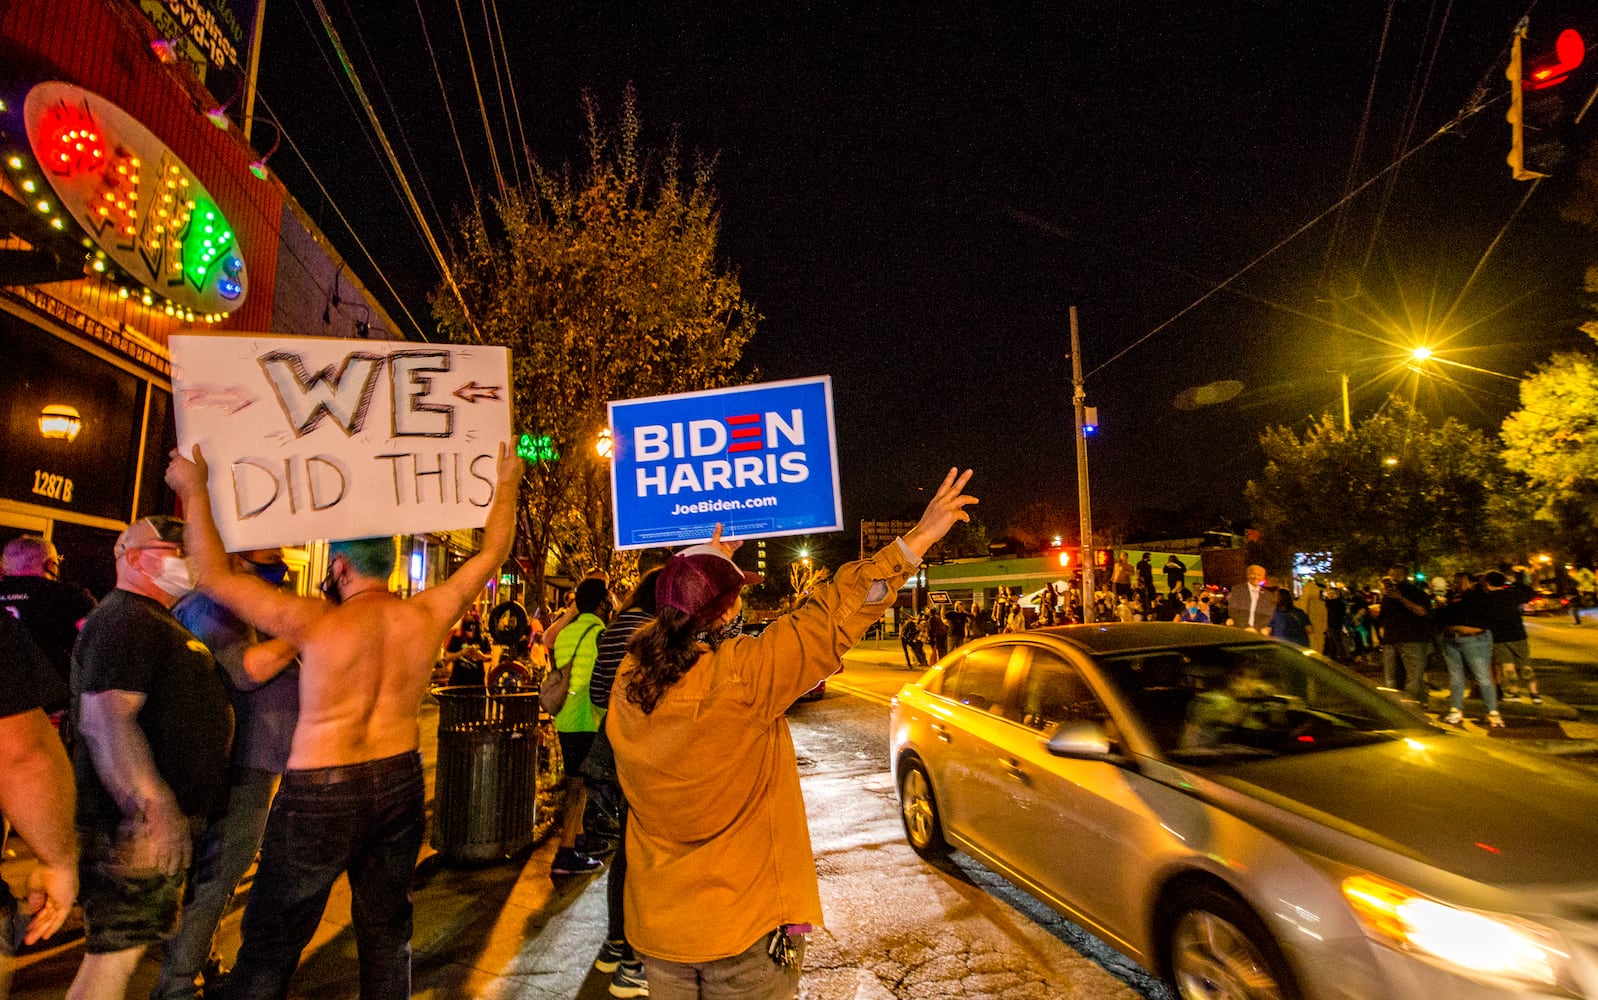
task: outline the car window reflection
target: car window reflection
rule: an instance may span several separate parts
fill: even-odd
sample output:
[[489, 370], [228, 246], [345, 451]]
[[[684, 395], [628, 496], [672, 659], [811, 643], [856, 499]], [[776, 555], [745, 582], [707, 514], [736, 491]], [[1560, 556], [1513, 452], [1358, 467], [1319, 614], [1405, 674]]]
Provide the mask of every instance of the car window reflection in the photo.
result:
[[1358, 681], [1293, 648], [1274, 643], [1249, 643], [1153, 651], [1107, 656], [1099, 661], [1107, 680], [1118, 689], [1161, 754], [1176, 758], [1302, 754], [1393, 738], [1395, 731], [1420, 726], [1419, 721]]

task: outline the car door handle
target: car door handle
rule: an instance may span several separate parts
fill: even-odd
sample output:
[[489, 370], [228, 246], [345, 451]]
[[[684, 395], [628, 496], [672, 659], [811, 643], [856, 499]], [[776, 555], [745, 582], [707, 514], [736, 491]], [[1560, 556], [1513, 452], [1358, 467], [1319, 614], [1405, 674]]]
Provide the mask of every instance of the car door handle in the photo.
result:
[[931, 723], [930, 728], [936, 735], [939, 740], [948, 743], [953, 741], [947, 730], [947, 727], [938, 723]]
[[1003, 759], [1000, 764], [1008, 776], [1018, 781], [1024, 782], [1028, 780], [1026, 772], [1015, 759]]

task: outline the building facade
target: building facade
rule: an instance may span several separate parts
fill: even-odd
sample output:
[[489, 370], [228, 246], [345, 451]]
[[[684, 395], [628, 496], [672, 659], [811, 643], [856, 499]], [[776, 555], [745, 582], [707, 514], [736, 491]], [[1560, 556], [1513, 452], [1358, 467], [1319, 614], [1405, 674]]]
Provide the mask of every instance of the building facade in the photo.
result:
[[[0, 544], [23, 532], [45, 534], [65, 556], [64, 575], [102, 594], [114, 584], [111, 550], [115, 535], [137, 517], [175, 511], [162, 475], [175, 438], [168, 338], [177, 333], [231, 331], [393, 338], [395, 326], [285, 189], [240, 129], [248, 3], [231, 0], [9, 0], [0, 6], [0, 351], [9, 362], [0, 390], [6, 433], [0, 440]], [[319, 570], [303, 550], [292, 560], [303, 576]], [[253, 133], [274, 140], [269, 127]]]

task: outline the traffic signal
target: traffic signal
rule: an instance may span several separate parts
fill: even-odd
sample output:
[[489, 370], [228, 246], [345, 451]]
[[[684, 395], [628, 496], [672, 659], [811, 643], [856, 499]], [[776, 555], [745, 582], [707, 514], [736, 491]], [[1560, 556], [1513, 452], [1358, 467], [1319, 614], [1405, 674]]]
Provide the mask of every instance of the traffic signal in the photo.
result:
[[1569, 28], [1560, 31], [1551, 47], [1540, 51], [1534, 48], [1529, 57], [1523, 50], [1528, 41], [1527, 22], [1522, 19], [1513, 36], [1509, 65], [1505, 74], [1510, 86], [1510, 103], [1506, 119], [1511, 127], [1511, 149], [1506, 159], [1515, 180], [1532, 180], [1546, 177], [1570, 156], [1569, 131], [1575, 111], [1574, 100], [1567, 101], [1564, 85], [1585, 60], [1586, 43], [1579, 31]]

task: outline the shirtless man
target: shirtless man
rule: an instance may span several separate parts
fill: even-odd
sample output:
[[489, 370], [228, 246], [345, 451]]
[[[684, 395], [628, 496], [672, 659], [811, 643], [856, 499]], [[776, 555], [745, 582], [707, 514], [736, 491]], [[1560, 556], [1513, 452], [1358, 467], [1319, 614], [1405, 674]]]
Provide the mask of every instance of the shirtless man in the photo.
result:
[[[501, 445], [482, 549], [442, 583], [404, 600], [386, 589], [396, 558], [392, 537], [331, 543], [325, 601], [284, 593], [253, 574], [239, 572], [225, 553], [211, 514], [206, 465], [197, 447], [191, 461], [174, 452], [166, 477], [188, 514], [185, 544], [193, 563], [196, 587], [256, 627], [300, 649], [300, 713], [285, 774], [268, 822], [260, 863], [243, 920], [243, 942], [227, 992], [233, 998], [284, 998], [301, 953], [316, 929], [333, 883], [343, 871], [349, 874], [363, 1000], [410, 996], [411, 877], [424, 834], [424, 795], [417, 716], [443, 638], [508, 556], [513, 539], [516, 494], [524, 466], [510, 445]], [[248, 668], [254, 681], [271, 675]]]

